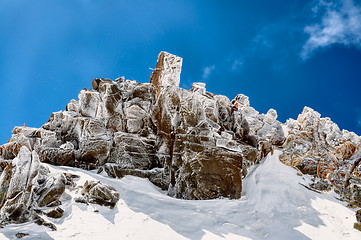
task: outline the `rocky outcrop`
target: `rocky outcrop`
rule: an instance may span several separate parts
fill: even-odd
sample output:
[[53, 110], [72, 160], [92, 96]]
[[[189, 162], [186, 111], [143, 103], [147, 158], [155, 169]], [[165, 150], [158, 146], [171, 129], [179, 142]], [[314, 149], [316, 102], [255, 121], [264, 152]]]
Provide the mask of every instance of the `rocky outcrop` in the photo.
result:
[[8, 143], [0, 146], [0, 168], [3, 172], [7, 166], [12, 166], [12, 161], [23, 147], [36, 152], [41, 162], [92, 169], [104, 170], [109, 176], [116, 177], [131, 175], [147, 178], [156, 185], [167, 191], [169, 195], [187, 199], [210, 199], [220, 197], [239, 198], [242, 187], [242, 178], [246, 176], [249, 168], [258, 162], [276, 147], [282, 150], [281, 161], [297, 168], [303, 173], [313, 175], [320, 179], [314, 182], [314, 189], [329, 189], [330, 184], [336, 187], [351, 202], [359, 206], [361, 197], [359, 193], [361, 164], [360, 139], [356, 134], [341, 130], [328, 118], [322, 118], [318, 112], [306, 107], [297, 120], [289, 119], [286, 124], [281, 124], [277, 119], [277, 112], [271, 108], [266, 114], [261, 114], [251, 107], [247, 96], [239, 94], [231, 101], [225, 96], [213, 94], [207, 91], [204, 83], [193, 83], [190, 90], [179, 88], [182, 58], [162, 51], [148, 83], [141, 84], [133, 80], [127, 80], [123, 77], [114, 80], [97, 78], [92, 81], [93, 90], [81, 90], [77, 100], [71, 100], [67, 105], [65, 111], [54, 112], [41, 128], [16, 127]]
[[55, 112], [51, 115], [48, 122], [38, 129], [22, 127], [18, 127], [13, 130], [14, 135], [7, 144], [0, 147], [0, 155], [6, 162], [14, 158], [22, 145], [37, 153], [41, 162], [57, 165], [73, 166], [87, 169], [102, 168], [112, 177], [122, 177], [129, 174], [146, 178], [166, 191], [172, 196], [189, 199], [208, 199], [220, 197], [239, 198], [241, 195], [242, 179], [247, 173], [248, 168], [262, 159], [272, 148], [272, 144], [282, 144], [284, 138], [280, 123], [276, 119], [278, 114], [272, 109], [266, 114], [260, 114], [250, 106], [247, 96], [239, 95], [231, 102], [227, 97], [206, 92], [205, 83], [194, 83], [189, 91], [179, 88], [182, 58], [162, 51], [158, 57], [158, 61], [150, 79], [150, 83], [140, 84], [133, 80], [127, 80], [123, 77], [114, 81], [101, 78], [94, 79], [92, 83], [93, 90], [81, 90], [77, 101], [73, 99], [67, 105], [65, 111]]
[[51, 173], [44, 163], [77, 167], [89, 170], [98, 168], [98, 173], [105, 171], [110, 177], [121, 178], [126, 175], [131, 175], [146, 178], [172, 196], [185, 199], [211, 199], [220, 197], [241, 198], [242, 180], [247, 174], [251, 166], [260, 162], [265, 156], [276, 148], [282, 151], [280, 158], [282, 162], [298, 169], [303, 173], [315, 176], [310, 188], [317, 191], [328, 191], [333, 187], [350, 203], [361, 207], [361, 138], [355, 134], [344, 130], [340, 131], [337, 125], [328, 118], [322, 118], [318, 112], [306, 107], [296, 120], [290, 119], [284, 125], [277, 120], [277, 112], [272, 108], [265, 114], [261, 114], [251, 107], [247, 96], [239, 94], [232, 100], [224, 96], [207, 92], [205, 83], [193, 83], [190, 90], [179, 88], [182, 58], [165, 52], [161, 52], [149, 83], [141, 83], [121, 77], [115, 80], [97, 78], [92, 81], [92, 89], [83, 89], [78, 96], [78, 100], [71, 100], [63, 111], [52, 113], [47, 123], [39, 128], [15, 127], [11, 139], [0, 147], [0, 182], [1, 186], [0, 199], [0, 220], [7, 222], [21, 222], [33, 218], [38, 223], [55, 229], [55, 225], [45, 222], [41, 217], [34, 214], [34, 208], [46, 206], [53, 208], [42, 213], [51, 218], [59, 217], [64, 213], [61, 208], [59, 198], [67, 185], [70, 189], [80, 189], [80, 196], [74, 201], [86, 203], [95, 203], [114, 207], [120, 196], [113, 188], [98, 182], [88, 182], [83, 186], [77, 187], [73, 179], [78, 177], [67, 173], [55, 175]]
[[35, 210], [39, 207], [43, 207], [53, 203], [59, 199], [65, 189], [65, 177], [61, 174], [53, 174], [49, 172], [48, 168], [41, 163], [40, 162], [36, 151], [31, 152], [27, 147], [23, 146], [17, 155], [2, 172], [0, 179], [0, 184], [1, 188], [0, 193], [0, 222], [7, 222], [20, 223], [33, 218], [36, 216]]
[[328, 118], [322, 118], [319, 113], [306, 106], [296, 120], [290, 119], [285, 123], [286, 136], [286, 140], [282, 147], [282, 154], [279, 159], [286, 164], [298, 168], [302, 173], [313, 175], [317, 178], [326, 180], [330, 183], [352, 203], [361, 207], [361, 152], [360, 154], [361, 138], [354, 133], [343, 130], [341, 132], [337, 125]]

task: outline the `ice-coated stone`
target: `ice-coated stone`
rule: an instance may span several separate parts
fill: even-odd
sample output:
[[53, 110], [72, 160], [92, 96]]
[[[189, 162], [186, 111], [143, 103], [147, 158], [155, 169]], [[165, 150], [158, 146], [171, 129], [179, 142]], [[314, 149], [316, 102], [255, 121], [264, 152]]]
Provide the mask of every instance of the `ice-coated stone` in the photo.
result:
[[102, 84], [107, 83], [112, 83], [113, 81], [109, 79], [101, 78], [95, 78], [94, 80], [93, 78], [92, 85], [92, 86], [94, 90], [98, 90], [101, 86]]
[[191, 87], [190, 91], [193, 92], [197, 92], [202, 95], [205, 95], [206, 93], [206, 87], [205, 89], [206, 84], [205, 83], [197, 82], [195, 84], [194, 82], [191, 86]]
[[31, 152], [27, 147], [22, 146], [16, 158], [5, 168], [0, 177], [0, 222], [9, 222], [20, 223], [36, 217], [35, 210], [39, 207], [45, 206], [53, 201], [57, 201], [64, 191], [65, 189], [65, 179], [62, 174], [54, 175], [50, 173], [47, 167], [40, 163], [37, 153], [35, 151]]
[[108, 161], [110, 163], [115, 163], [125, 169], [134, 169], [147, 170], [151, 169], [155, 167], [159, 167], [160, 165], [156, 152], [155, 143], [156, 145], [156, 136], [151, 136], [143, 137], [136, 134], [124, 133], [116, 133], [114, 137], [114, 147], [112, 148], [110, 157]]
[[264, 118], [264, 123], [271, 125], [275, 123], [278, 115], [277, 114], [276, 110], [272, 109], [270, 109], [267, 113]]
[[75, 200], [79, 202], [92, 203], [93, 203], [101, 205], [110, 206], [112, 209], [118, 201], [120, 196], [118, 192], [112, 187], [101, 183], [100, 182], [90, 181], [86, 181], [82, 187], [81, 193], [82, 197], [82, 200]]
[[26, 146], [29, 150], [32, 150], [35, 143], [36, 132], [37, 128], [21, 127], [14, 127], [12, 136], [8, 142], [8, 143], [1, 146], [0, 147], [0, 156], [4, 159], [11, 159], [15, 158], [18, 154], [22, 146]]
[[81, 151], [81, 155], [79, 159], [81, 161], [87, 163], [93, 163], [97, 165], [103, 165], [106, 161], [110, 153], [111, 143], [111, 142], [106, 140], [100, 139], [88, 139], [82, 141], [80, 147]]
[[66, 106], [66, 111], [79, 112], [80, 110], [80, 106], [79, 102], [75, 101], [77, 100], [72, 99]]
[[170, 86], [173, 87], [179, 87], [181, 70], [182, 64], [183, 59], [175, 55], [162, 51], [158, 56], [156, 67], [152, 73], [150, 79], [150, 83], [154, 85], [158, 96], [160, 91], [166, 87]]
[[98, 108], [98, 105], [101, 100], [100, 99], [99, 93], [97, 92], [82, 90], [80, 94], [79, 95], [79, 105], [80, 112], [83, 116], [87, 117], [91, 117], [93, 118], [96, 116]]
[[[321, 118], [321, 114], [306, 106], [296, 120], [290, 119], [286, 122], [287, 138], [282, 147], [282, 153], [279, 159], [286, 164], [294, 166], [299, 169], [304, 173], [311, 174], [318, 178], [327, 180], [349, 199], [354, 202], [358, 192], [351, 189], [356, 189], [361, 180], [360, 169], [360, 164], [361, 152], [360, 154], [361, 139], [356, 134], [343, 130], [341, 132], [336, 124], [332, 122], [330, 118]], [[349, 187], [350, 183], [355, 183], [351, 186], [357, 186], [352, 188]]]
[[61, 218], [63, 216], [64, 210], [62, 208], [58, 207], [54, 209], [45, 210], [45, 212], [44, 210], [45, 215], [51, 218]]
[[92, 90], [83, 89], [78, 96], [79, 100], [71, 100], [64, 111], [52, 113], [47, 123], [38, 129], [17, 129], [12, 142], [0, 147], [0, 156], [4, 159], [13, 159], [22, 145], [38, 153], [40, 161], [57, 165], [66, 165], [91, 169], [101, 165], [110, 176], [119, 177], [129, 174], [148, 178], [156, 185], [168, 190], [170, 195], [190, 199], [203, 199], [221, 197], [239, 198], [242, 187], [242, 178], [246, 175], [248, 167], [260, 161], [270, 148], [264, 142], [275, 138], [278, 129], [277, 114], [271, 110], [264, 117], [250, 107], [248, 97], [239, 94], [232, 102], [227, 97], [206, 92], [205, 83], [194, 83], [189, 91], [179, 88], [182, 58], [162, 51], [158, 57], [156, 67], [151, 76], [150, 83], [141, 84], [133, 80], [120, 78], [115, 81], [101, 78], [93, 79]]
[[249, 97], [244, 95], [245, 94], [239, 94], [235, 97], [234, 102], [237, 103], [236, 107], [242, 106], [247, 107], [249, 107], [250, 106]]
[[49, 163], [55, 165], [72, 165], [72, 162], [76, 161], [75, 160], [75, 153], [74, 149], [56, 148], [44, 148], [38, 150], [39, 158], [40, 158], [42, 162]]
[[[243, 146], [237, 140], [237, 138], [231, 128], [232, 124], [232, 106], [230, 101], [227, 97], [219, 95], [204, 95], [204, 92], [194, 91], [188, 91], [181, 89], [169, 88], [161, 91], [155, 104], [153, 110], [154, 122], [158, 132], [157, 150], [161, 163], [164, 163], [164, 174], [166, 179], [169, 183], [169, 194], [178, 197], [190, 199], [205, 199], [221, 197], [239, 198], [242, 187], [241, 183], [242, 175], [242, 163], [243, 159], [242, 150]], [[232, 181], [232, 186], [228, 186]]]

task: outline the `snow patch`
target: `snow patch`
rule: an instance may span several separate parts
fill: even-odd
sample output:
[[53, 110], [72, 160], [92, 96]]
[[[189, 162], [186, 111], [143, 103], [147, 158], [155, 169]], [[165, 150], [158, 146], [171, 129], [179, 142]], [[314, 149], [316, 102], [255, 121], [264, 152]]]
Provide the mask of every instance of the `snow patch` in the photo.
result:
[[81, 176], [75, 180], [77, 185], [81, 185], [88, 180], [100, 181], [115, 188], [120, 194], [121, 198], [114, 209], [92, 204], [87, 205], [74, 202], [74, 192], [67, 189], [62, 199], [64, 212], [64, 217], [54, 222], [58, 231], [51, 231], [47, 228], [30, 223], [18, 225], [8, 225], [1, 229], [0, 239], [13, 239], [17, 232], [29, 233], [24, 239], [165, 239], [304, 239], [361, 239], [361, 232], [352, 228], [355, 219], [354, 212], [335, 199], [333, 194], [319, 194], [305, 188], [300, 184], [307, 184], [310, 180], [305, 177], [297, 176], [298, 172], [294, 169], [284, 165], [279, 160], [279, 150], [272, 155], [268, 155], [244, 180], [244, 196], [237, 200], [222, 199], [208, 200], [186, 200], [171, 198], [147, 180], [131, 176], [127, 176], [121, 179], [114, 179], [88, 171], [69, 167], [57, 167], [48, 165], [52, 172], [66, 172]]

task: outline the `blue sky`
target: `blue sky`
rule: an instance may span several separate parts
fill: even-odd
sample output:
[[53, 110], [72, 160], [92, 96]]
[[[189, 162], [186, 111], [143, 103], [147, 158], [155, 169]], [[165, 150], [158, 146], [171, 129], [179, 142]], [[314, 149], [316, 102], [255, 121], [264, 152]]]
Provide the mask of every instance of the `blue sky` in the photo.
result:
[[151, 70], [155, 66], [158, 53], [163, 50], [184, 57], [180, 86], [189, 89], [192, 82], [205, 82], [208, 91], [225, 95], [232, 99], [239, 93], [249, 96], [251, 105], [263, 114], [270, 108], [276, 109], [282, 122], [289, 118], [296, 118], [305, 105], [311, 107], [335, 121], [341, 128], [361, 134], [361, 2], [354, 0], [340, 0], [334, 1], [306, 0], [198, 1], [180, 0], [164, 1], [56, 0], [50, 1], [0, 0], [0, 104], [1, 108], [0, 127], [0, 144], [5, 143], [11, 136], [11, 130], [16, 125], [39, 127], [46, 122], [52, 112], [62, 110], [71, 99], [76, 99], [81, 89], [90, 88], [92, 79], [98, 77], [116, 78], [122, 76], [142, 82], [148, 82]]

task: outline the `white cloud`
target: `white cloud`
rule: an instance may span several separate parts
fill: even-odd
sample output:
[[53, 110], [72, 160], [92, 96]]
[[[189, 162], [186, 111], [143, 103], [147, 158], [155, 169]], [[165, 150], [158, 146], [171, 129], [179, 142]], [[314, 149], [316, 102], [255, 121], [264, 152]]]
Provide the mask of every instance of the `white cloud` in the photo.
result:
[[209, 66], [208, 66], [203, 69], [203, 73], [202, 78], [204, 80], [208, 79], [210, 75], [211, 75], [215, 68], [215, 66], [213, 65]]
[[231, 69], [233, 72], [238, 72], [240, 71], [242, 66], [244, 62], [243, 61], [239, 59], [235, 59], [232, 64]]
[[323, 14], [319, 23], [309, 25], [304, 28], [305, 33], [309, 34], [309, 38], [304, 45], [300, 56], [304, 59], [308, 58], [313, 51], [317, 49], [329, 46], [336, 43], [361, 47], [361, 6], [354, 4], [353, 0], [343, 0], [331, 2], [320, 1], [312, 10], [317, 14]]

